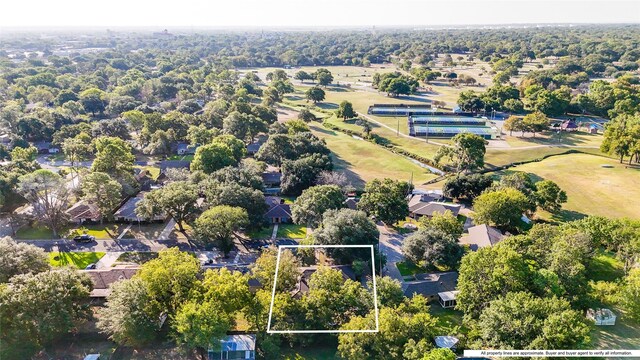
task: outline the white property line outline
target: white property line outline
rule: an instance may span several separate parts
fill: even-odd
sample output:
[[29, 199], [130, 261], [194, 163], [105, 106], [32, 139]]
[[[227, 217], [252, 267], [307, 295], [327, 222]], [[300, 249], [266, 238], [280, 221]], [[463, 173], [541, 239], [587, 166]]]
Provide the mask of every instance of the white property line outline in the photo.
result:
[[[297, 333], [309, 333], [313, 334], [328, 333], [375, 333], [379, 332], [379, 311], [377, 301], [377, 291], [375, 269], [375, 263], [374, 245], [279, 245], [278, 250], [273, 288], [269, 311], [267, 328], [266, 332], [271, 334], [280, 333], [296, 334]], [[375, 330], [291, 330], [271, 330], [271, 325], [273, 309], [274, 304], [281, 250], [288, 248], [371, 248], [372, 263], [371, 261], [372, 269], [375, 321], [376, 325]]]

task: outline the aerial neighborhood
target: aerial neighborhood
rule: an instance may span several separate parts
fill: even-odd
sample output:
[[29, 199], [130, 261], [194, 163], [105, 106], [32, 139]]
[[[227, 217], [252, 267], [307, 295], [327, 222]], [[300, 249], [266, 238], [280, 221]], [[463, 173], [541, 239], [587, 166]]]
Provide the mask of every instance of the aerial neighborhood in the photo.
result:
[[0, 33], [0, 359], [455, 359], [472, 349], [640, 349], [640, 26], [622, 24], [471, 29], [392, 29], [316, 31], [279, 31], [93, 30], [86, 33]]

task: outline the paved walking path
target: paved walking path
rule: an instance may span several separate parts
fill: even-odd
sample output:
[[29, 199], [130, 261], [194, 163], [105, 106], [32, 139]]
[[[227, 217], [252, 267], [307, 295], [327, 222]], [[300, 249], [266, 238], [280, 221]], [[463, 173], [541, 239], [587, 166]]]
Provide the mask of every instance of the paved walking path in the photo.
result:
[[112, 266], [123, 252], [107, 252], [96, 264], [96, 268], [99, 269], [107, 269], [112, 267]]
[[157, 239], [166, 240], [170, 238], [171, 231], [172, 232], [176, 225], [176, 223], [174, 219], [170, 219], [170, 220], [165, 227]]
[[123, 238], [131, 228], [132, 226], [132, 224], [129, 224], [122, 232], [118, 237], [117, 239], [119, 239], [117, 240], [123, 239]]

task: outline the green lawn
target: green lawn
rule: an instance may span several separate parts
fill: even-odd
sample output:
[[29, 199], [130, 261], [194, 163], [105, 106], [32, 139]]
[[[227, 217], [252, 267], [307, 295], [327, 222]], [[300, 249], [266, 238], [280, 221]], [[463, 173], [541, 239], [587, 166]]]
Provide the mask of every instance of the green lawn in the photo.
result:
[[591, 336], [592, 342], [591, 348], [596, 349], [640, 349], [640, 324], [622, 316], [620, 311], [616, 309], [612, 309], [617, 314], [616, 324], [612, 326], [592, 326]]
[[279, 238], [298, 239], [302, 239], [306, 237], [306, 226], [294, 224], [279, 224], [277, 233], [277, 237]]
[[414, 184], [420, 184], [437, 176], [412, 161], [402, 156], [395, 154], [365, 140], [359, 140], [340, 132], [331, 130], [315, 124], [310, 127], [314, 134], [325, 140], [332, 153], [335, 170], [344, 172], [353, 185], [358, 188], [363, 188], [365, 182], [378, 178], [390, 178], [407, 181], [413, 179]]
[[53, 235], [52, 231], [48, 228], [44, 226], [33, 226], [33, 227], [26, 225], [17, 230], [16, 234], [16, 238], [25, 240], [42, 239], [52, 239]]
[[402, 276], [412, 276], [416, 274], [424, 273], [426, 270], [407, 260], [403, 262], [397, 262], [396, 265]]
[[436, 327], [438, 334], [449, 335], [454, 335], [461, 332], [464, 333], [468, 332], [468, 328], [463, 325], [463, 313], [459, 311], [450, 308], [446, 309], [441, 307], [440, 303], [434, 302], [430, 304], [430, 314], [437, 319]]
[[49, 252], [49, 261], [51, 265], [57, 267], [68, 266], [72, 266], [80, 269], [84, 269], [88, 265], [96, 262], [106, 254], [103, 252]]
[[556, 215], [541, 213], [542, 217], [550, 220], [565, 221], [587, 215], [597, 215], [617, 218], [624, 217], [636, 218], [640, 216], [640, 202], [628, 200], [640, 198], [640, 170], [628, 168], [614, 159], [587, 154], [568, 154], [561, 156], [554, 156], [539, 162], [531, 163], [511, 168], [507, 171], [522, 171], [530, 174], [536, 179], [546, 179], [554, 181], [567, 193], [568, 201], [563, 207], [563, 211]]
[[[89, 235], [94, 236], [98, 239], [116, 239], [124, 227], [118, 224], [108, 224], [104, 225], [88, 225], [71, 227], [67, 227], [59, 230], [59, 235], [63, 237], [67, 235], [71, 229], [81, 229], [81, 233], [85, 233]], [[40, 225], [31, 226], [25, 225], [17, 231], [16, 238], [25, 240], [42, 239], [53, 239], [53, 232], [48, 227]]]
[[247, 236], [252, 239], [269, 239], [271, 236], [273, 231], [273, 227], [274, 226], [270, 225], [267, 227], [265, 227], [258, 230], [252, 230], [246, 233], [246, 237]]
[[589, 279], [595, 281], [615, 281], [624, 277], [624, 265], [620, 260], [616, 258], [614, 254], [600, 249], [587, 266], [588, 268], [587, 274]]

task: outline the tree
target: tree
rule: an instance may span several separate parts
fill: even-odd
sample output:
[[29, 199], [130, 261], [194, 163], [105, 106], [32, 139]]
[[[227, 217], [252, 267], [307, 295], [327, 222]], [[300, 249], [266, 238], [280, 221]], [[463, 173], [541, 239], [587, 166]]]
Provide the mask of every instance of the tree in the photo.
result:
[[69, 193], [66, 183], [62, 177], [48, 170], [41, 169], [20, 177], [17, 187], [18, 192], [33, 206], [33, 213], [35, 217], [49, 226], [53, 233], [53, 237], [58, 237], [58, 231], [65, 223], [67, 218], [66, 211], [68, 207]]
[[0, 284], [8, 282], [13, 276], [23, 274], [34, 274], [44, 272], [50, 268], [47, 254], [40, 248], [29, 244], [21, 243], [16, 243], [11, 237], [0, 238]]
[[315, 121], [317, 120], [317, 118], [313, 113], [312, 111], [306, 108], [304, 108], [300, 110], [298, 114], [298, 119], [306, 122]]
[[537, 298], [532, 294], [524, 292], [517, 292], [508, 294], [493, 301], [481, 314], [478, 323], [478, 329], [481, 334], [484, 346], [493, 348], [514, 349], [558, 349], [581, 348], [589, 343], [589, 335], [590, 329], [581, 313], [572, 309], [566, 300], [557, 298]]
[[637, 159], [639, 159], [638, 154], [640, 147], [637, 140], [640, 133], [640, 117], [636, 116], [620, 115], [608, 122], [605, 128], [603, 141], [600, 147], [601, 151], [610, 154], [620, 156], [620, 162], [621, 164], [625, 156], [631, 156], [629, 162], [635, 153]]
[[246, 147], [244, 143], [240, 140], [232, 135], [220, 135], [216, 137], [210, 142], [216, 143], [227, 145], [231, 151], [234, 158], [238, 163], [246, 154]]
[[294, 76], [295, 79], [299, 80], [304, 83], [305, 80], [314, 80], [314, 76], [302, 70], [297, 72], [296, 73]]
[[549, 120], [545, 114], [541, 112], [536, 112], [529, 114], [525, 115], [522, 121], [522, 125], [524, 129], [533, 132], [533, 137], [535, 137], [536, 133], [548, 129], [550, 124]]
[[197, 285], [198, 277], [200, 270], [200, 265], [198, 261], [192, 254], [180, 251], [175, 247], [159, 251], [157, 258], [149, 261], [142, 265], [135, 278], [139, 278], [142, 282], [146, 290], [147, 298], [147, 304], [146, 311], [151, 319], [159, 319], [162, 314], [166, 315], [170, 317], [176, 314], [178, 309], [191, 298], [192, 292]]
[[[382, 359], [399, 360], [403, 359], [420, 360], [426, 351], [430, 350], [432, 346], [428, 340], [435, 335], [435, 320], [429, 313], [428, 303], [424, 297], [418, 295], [409, 300], [408, 299], [396, 307], [380, 307], [379, 312], [379, 332], [373, 335], [359, 332], [338, 334], [338, 352], [343, 359], [360, 359], [367, 360]], [[350, 321], [342, 326], [341, 330], [357, 330], [375, 328], [375, 315], [373, 311], [363, 317], [359, 316], [352, 317]]]
[[246, 210], [249, 218], [249, 224], [253, 227], [259, 227], [263, 224], [264, 220], [263, 216], [267, 209], [267, 205], [262, 191], [240, 185], [236, 183], [230, 183], [222, 184], [215, 182], [206, 182], [204, 188], [204, 193], [208, 206], [226, 205], [236, 207], [240, 207]]
[[457, 304], [456, 308], [465, 312], [465, 318], [474, 319], [479, 317], [483, 309], [487, 307], [493, 300], [510, 292], [523, 291], [529, 289], [529, 282], [532, 277], [531, 271], [522, 256], [513, 250], [501, 245], [483, 248], [463, 256], [459, 271]]
[[448, 197], [455, 199], [460, 199], [464, 198], [468, 200], [473, 200], [492, 185], [493, 181], [489, 176], [478, 174], [465, 175], [460, 174], [458, 175], [447, 179], [443, 187], [443, 194]]
[[93, 172], [84, 177], [82, 181], [82, 190], [84, 194], [84, 199], [91, 203], [95, 204], [99, 210], [101, 224], [104, 217], [111, 217], [112, 213], [121, 200], [122, 186], [116, 181], [111, 178], [108, 174], [100, 172]]
[[317, 87], [312, 87], [308, 89], [305, 93], [305, 97], [309, 100], [313, 101], [314, 104], [323, 101], [325, 98], [325, 92], [321, 88], [316, 86]]
[[555, 212], [559, 211], [563, 203], [567, 203], [567, 197], [566, 192], [561, 189], [556, 183], [550, 180], [543, 180], [535, 183], [535, 190], [536, 188], [535, 196], [537, 204], [540, 208], [550, 212]]
[[184, 232], [184, 222], [193, 217], [197, 211], [197, 206], [198, 192], [196, 186], [185, 181], [172, 182], [161, 188], [153, 190], [145, 195], [143, 199], [136, 205], [135, 211], [138, 216], [149, 219], [159, 215], [166, 214], [170, 216], [177, 224], [180, 231]]
[[0, 312], [0, 341], [3, 345], [0, 349], [0, 357], [8, 359], [23, 359], [30, 358], [38, 351], [44, 347], [52, 344], [66, 334], [72, 331], [79, 323], [90, 318], [89, 306], [86, 301], [91, 287], [91, 281], [87, 276], [69, 268], [54, 271], [47, 271], [36, 274], [26, 274], [13, 276], [6, 285], [0, 285], [0, 304], [2, 308]]
[[636, 268], [630, 270], [624, 280], [624, 284], [621, 291], [622, 306], [627, 312], [629, 317], [638, 321], [640, 321], [640, 268]]
[[486, 140], [478, 135], [467, 133], [461, 133], [454, 136], [452, 140], [454, 144], [451, 146], [441, 146], [435, 156], [434, 159], [438, 164], [443, 157], [447, 157], [451, 163], [451, 166], [455, 168], [457, 173], [478, 169], [484, 167], [484, 158], [486, 151]]
[[107, 97], [105, 92], [96, 88], [90, 88], [80, 93], [79, 98], [82, 105], [85, 110], [92, 113], [95, 118], [96, 113], [103, 113], [106, 108], [107, 102]]
[[510, 229], [517, 229], [520, 223], [522, 215], [529, 209], [531, 205], [529, 199], [521, 192], [513, 188], [506, 188], [501, 190], [486, 192], [479, 196], [474, 200], [473, 207], [475, 215], [474, 222], [478, 224], [489, 224]]
[[386, 178], [382, 180], [376, 179], [369, 182], [365, 185], [365, 191], [358, 203], [358, 209], [365, 211], [366, 213], [375, 217], [376, 219], [388, 224], [393, 224], [398, 221], [403, 220], [409, 215], [409, 211], [407, 203], [405, 199], [412, 189], [410, 184], [406, 182]]
[[199, 241], [207, 246], [214, 245], [224, 252], [226, 256], [233, 247], [233, 234], [249, 224], [249, 220], [246, 209], [224, 205], [219, 206], [215, 206], [207, 210], [197, 218], [194, 224], [194, 235]]
[[503, 129], [509, 131], [509, 135], [512, 136], [513, 131], [524, 131], [525, 127], [524, 126], [523, 119], [520, 117], [511, 115], [505, 121], [503, 127]]
[[376, 284], [378, 301], [380, 306], [391, 307], [395, 307], [402, 303], [405, 299], [401, 283], [397, 280], [387, 276], [378, 276], [376, 279]]
[[[379, 238], [379, 232], [374, 222], [369, 219], [365, 212], [348, 209], [342, 209], [338, 210], [329, 210], [324, 213], [322, 223], [318, 230], [313, 233], [318, 244], [333, 245], [374, 245], [378, 244]], [[331, 257], [340, 261], [348, 261], [353, 259], [370, 260], [370, 255], [360, 251], [351, 251], [346, 248], [332, 248], [327, 250]]]
[[284, 125], [287, 130], [288, 135], [294, 135], [298, 133], [300, 133], [309, 132], [310, 130], [309, 126], [304, 121], [296, 119], [292, 119], [285, 122]]
[[511, 113], [517, 113], [515, 114], [522, 113], [524, 110], [524, 105], [520, 99], [516, 99], [510, 98], [511, 99], [506, 99], [502, 105], [502, 108], [506, 111], [510, 112]]
[[281, 170], [282, 174], [281, 185], [281, 191], [285, 194], [298, 195], [305, 189], [315, 184], [318, 174], [323, 171], [327, 171], [332, 169], [332, 164], [331, 159], [326, 155], [314, 154], [295, 160], [286, 160], [282, 163]]
[[112, 284], [110, 288], [111, 291], [106, 303], [106, 306], [101, 309], [97, 325], [101, 332], [108, 334], [110, 339], [120, 345], [129, 346], [137, 346], [145, 344], [155, 339], [159, 330], [159, 319], [149, 315], [146, 308], [150, 298], [144, 283], [140, 278], [134, 278], [130, 279], [118, 281]]
[[295, 201], [291, 208], [292, 218], [297, 224], [301, 224], [309, 226], [316, 227], [321, 223], [323, 214], [328, 210], [333, 209], [338, 209], [342, 207], [346, 199], [339, 187], [334, 185], [317, 185], [302, 191], [302, 193]]
[[89, 158], [92, 151], [90, 143], [91, 141], [88, 135], [84, 133], [75, 137], [65, 139], [62, 145], [62, 150], [64, 154], [66, 159], [71, 163], [71, 169], [75, 168], [77, 162], [83, 161]]
[[458, 243], [458, 238], [443, 231], [432, 227], [420, 229], [405, 239], [402, 245], [402, 251], [405, 256], [413, 262], [424, 266], [443, 267], [451, 269], [455, 269], [459, 263], [463, 253], [463, 249]]
[[345, 100], [340, 103], [338, 108], [336, 111], [336, 116], [345, 120], [356, 117], [357, 115], [355, 111], [351, 102]]
[[[276, 290], [278, 292], [287, 292], [293, 290], [296, 286], [298, 282], [299, 272], [299, 261], [289, 249], [282, 249], [280, 252], [280, 262], [278, 268], [278, 280]], [[263, 287], [270, 289], [274, 282], [277, 257], [278, 250], [272, 246], [263, 250], [261, 254], [251, 267], [251, 275], [258, 280]]]
[[21, 162], [26, 163], [34, 161], [36, 159], [38, 152], [37, 148], [33, 146], [29, 146], [25, 148], [19, 147], [14, 147], [10, 154], [11, 160], [14, 162]]
[[220, 342], [231, 328], [233, 324], [233, 319], [227, 314], [221, 311], [218, 304], [210, 301], [202, 302], [191, 300], [183, 305], [178, 311], [172, 323], [172, 327], [176, 334], [175, 338], [178, 343], [186, 345], [189, 348], [198, 348], [201, 359], [207, 359], [206, 352], [207, 348], [216, 349], [220, 347]]
[[197, 126], [190, 126], [187, 131], [187, 139], [192, 146], [202, 145], [212, 143], [213, 139], [220, 135], [220, 129], [214, 128], [208, 128], [203, 124]]
[[456, 355], [452, 350], [444, 348], [436, 348], [438, 349], [433, 349], [428, 352], [424, 357], [422, 360], [453, 360], [458, 359]]
[[197, 170], [202, 170], [204, 173], [209, 174], [224, 167], [237, 165], [238, 161], [234, 155], [233, 151], [227, 144], [220, 142], [212, 142], [212, 143], [198, 147], [193, 160], [190, 166], [192, 171]]
[[136, 182], [133, 176], [133, 164], [135, 160], [131, 146], [123, 140], [119, 138], [109, 137], [100, 137], [94, 140], [94, 145], [96, 149], [96, 156], [91, 168], [91, 172], [102, 172], [110, 175], [116, 179], [124, 188], [126, 193], [130, 194], [134, 193]]
[[261, 132], [266, 132], [268, 128], [267, 123], [261, 119], [251, 114], [241, 113], [237, 111], [234, 111], [227, 116], [223, 121], [223, 132], [234, 136], [246, 142], [251, 142], [256, 135]]
[[314, 77], [317, 83], [322, 86], [326, 86], [333, 82], [334, 79], [332, 73], [328, 70], [324, 68], [320, 68], [314, 73]]
[[424, 216], [420, 218], [419, 223], [419, 227], [426, 229], [433, 229], [441, 231], [446, 234], [452, 235], [456, 240], [462, 235], [464, 230], [464, 226], [452, 212], [447, 210], [443, 213], [436, 212], [431, 216]]

